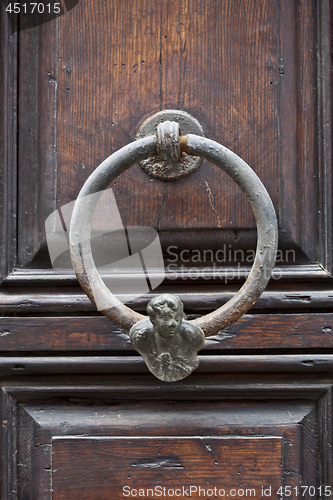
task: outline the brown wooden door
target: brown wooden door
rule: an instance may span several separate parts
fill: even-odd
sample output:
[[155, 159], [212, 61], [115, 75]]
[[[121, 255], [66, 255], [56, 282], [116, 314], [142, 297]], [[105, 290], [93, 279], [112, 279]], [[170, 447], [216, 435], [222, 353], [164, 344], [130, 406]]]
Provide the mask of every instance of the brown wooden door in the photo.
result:
[[[72, 2], [62, 0], [60, 16], [29, 18], [5, 13], [9, 2], [1, 2], [1, 117], [1, 243], [0, 330], [2, 409], [1, 500], [157, 498], [332, 498], [332, 407], [333, 331], [331, 155], [330, 0], [132, 0], [83, 0]], [[199, 367], [188, 379], [167, 385], [152, 376], [130, 344], [126, 332], [99, 313], [80, 288], [73, 273], [52, 268], [46, 243], [45, 220], [54, 211], [74, 200], [89, 174], [111, 153], [134, 140], [137, 129], [146, 118], [161, 109], [182, 109], [199, 120], [206, 134], [243, 158], [261, 178], [274, 202], [279, 222], [279, 249], [276, 268], [268, 288], [245, 317], [207, 340]], [[167, 277], [153, 294], [164, 291], [179, 294], [190, 319], [211, 311], [227, 301], [239, 288], [251, 266], [256, 244], [255, 221], [248, 203], [237, 185], [216, 167], [205, 162], [193, 175], [172, 183], [153, 179], [137, 165], [122, 174], [112, 185], [124, 226], [151, 226], [159, 231]], [[143, 312], [149, 298], [147, 294], [131, 302], [131, 308]]]

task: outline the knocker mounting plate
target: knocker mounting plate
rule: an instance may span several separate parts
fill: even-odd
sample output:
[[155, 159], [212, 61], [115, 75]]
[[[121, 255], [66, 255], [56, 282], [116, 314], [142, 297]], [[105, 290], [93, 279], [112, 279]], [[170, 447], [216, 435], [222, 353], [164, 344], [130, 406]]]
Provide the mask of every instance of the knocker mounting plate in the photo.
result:
[[[202, 158], [197, 156], [193, 156], [183, 152], [180, 158], [172, 161], [168, 160], [164, 160], [159, 156], [153, 156], [140, 162], [141, 167], [150, 175], [161, 180], [176, 180], [189, 175], [196, 171], [202, 162]], [[181, 135], [194, 134], [200, 136], [205, 136], [203, 129], [198, 121], [188, 113], [180, 110], [163, 110], [153, 115], [143, 122], [136, 135], [136, 139], [139, 139], [157, 134], [157, 126], [165, 121], [178, 122]]]

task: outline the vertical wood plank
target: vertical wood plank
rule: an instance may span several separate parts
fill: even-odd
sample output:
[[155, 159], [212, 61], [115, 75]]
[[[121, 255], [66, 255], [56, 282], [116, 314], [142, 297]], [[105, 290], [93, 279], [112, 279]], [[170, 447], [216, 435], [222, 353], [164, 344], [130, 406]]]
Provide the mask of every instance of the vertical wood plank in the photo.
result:
[[[162, 25], [162, 107], [184, 108], [202, 121], [208, 136], [220, 142], [241, 156], [260, 176], [276, 203], [279, 195], [276, 182], [278, 166], [277, 157], [278, 141], [276, 112], [278, 92], [277, 38], [278, 34], [276, 3], [272, 2], [199, 2], [195, 0], [169, 1], [164, 3]], [[174, 184], [169, 182], [166, 186], [161, 225], [162, 229], [195, 228], [255, 228], [255, 222], [249, 204], [236, 184], [219, 170], [205, 163], [195, 174]]]
[[[58, 88], [59, 96], [57, 114], [58, 184], [61, 190], [62, 203], [70, 202], [91, 172], [107, 157], [116, 150], [134, 140], [137, 129], [144, 119], [160, 109], [160, 3], [154, 0], [143, 3], [137, 0], [129, 3], [124, 0], [116, 2], [91, 2], [83, 0], [75, 8], [59, 20], [58, 35]], [[163, 183], [151, 180], [139, 166], [135, 166], [123, 174], [112, 184], [124, 225], [150, 225], [156, 227]]]
[[[316, 25], [313, 21], [316, 15], [314, 4], [311, 0], [297, 0], [295, 13], [297, 53], [296, 62], [298, 80], [297, 85], [297, 119], [296, 128], [297, 176], [297, 208], [300, 237], [299, 245], [307, 250], [307, 255], [310, 261], [318, 260], [318, 242], [313, 238], [313, 234], [318, 234], [318, 181], [317, 150], [316, 129], [317, 83], [315, 78], [317, 53], [316, 38]], [[312, 206], [311, 213], [306, 213], [306, 206]]]
[[[299, 224], [294, 224], [299, 215], [297, 205], [297, 166], [296, 134], [297, 118], [297, 114], [295, 94], [297, 87], [297, 73], [295, 69], [296, 49], [295, 42], [296, 32], [294, 8], [290, 9], [290, 2], [287, 0], [282, 0], [279, 4], [279, 25], [280, 29], [278, 62], [280, 75], [280, 85], [278, 105], [278, 133], [280, 138], [279, 153], [279, 188], [281, 195], [279, 202], [280, 240], [284, 246], [289, 246], [291, 241], [299, 242], [300, 232]], [[284, 180], [288, 177], [288, 183]]]
[[10, 24], [5, 8], [5, 3], [0, 4], [0, 43], [1, 47], [0, 60], [0, 117], [1, 122], [0, 139], [0, 218], [1, 222], [0, 237], [0, 282], [4, 279], [17, 263], [17, 141], [17, 68], [18, 64], [17, 45], [17, 33], [13, 33]]
[[20, 32], [20, 65], [25, 68], [25, 77], [19, 80], [19, 121], [20, 125], [19, 144], [18, 211], [18, 230], [19, 234], [18, 257], [20, 265], [30, 267], [37, 259], [37, 266], [44, 267], [45, 263], [49, 266], [49, 260], [46, 247], [45, 220], [56, 208], [57, 202], [57, 189], [55, 181], [56, 167], [56, 111], [57, 85], [56, 62], [57, 58], [56, 31], [56, 19], [45, 24], [29, 29]]
[[318, 103], [318, 125], [317, 129], [318, 139], [318, 161], [319, 211], [318, 215], [319, 223], [319, 261], [328, 271], [332, 275], [333, 246], [332, 241], [332, 186], [332, 109], [331, 86], [332, 82], [331, 73], [331, 65], [332, 7], [331, 3], [323, 0], [317, 3], [317, 42], [318, 46], [317, 67]]

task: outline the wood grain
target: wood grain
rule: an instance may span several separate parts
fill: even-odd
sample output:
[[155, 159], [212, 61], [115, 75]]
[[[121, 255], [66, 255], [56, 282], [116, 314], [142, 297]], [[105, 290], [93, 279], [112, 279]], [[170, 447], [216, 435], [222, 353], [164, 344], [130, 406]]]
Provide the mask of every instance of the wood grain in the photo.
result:
[[5, 9], [5, 5], [0, 6], [0, 41], [1, 45], [0, 56], [0, 122], [1, 126], [0, 139], [0, 216], [1, 223], [0, 230], [0, 283], [17, 264], [16, 246], [17, 242], [17, 227], [16, 223], [17, 211], [17, 130], [18, 123], [17, 110], [18, 49], [17, 34], [13, 34]]
[[[129, 340], [127, 333], [104, 316], [97, 317], [59, 317], [41, 318], [17, 317], [0, 319], [0, 348], [2, 352], [26, 352], [31, 351], [50, 352], [54, 353], [59, 352], [93, 351], [98, 352], [135, 352]], [[276, 314], [264, 315], [260, 314], [246, 315], [222, 332], [206, 339], [205, 350], [217, 352], [221, 350], [238, 351], [269, 349], [319, 349], [323, 352], [333, 348], [333, 318], [331, 313], [326, 314]]]
[[[84, 375], [88, 373], [95, 374], [148, 374], [153, 379], [142, 357], [134, 356], [132, 352], [126, 354], [105, 356], [100, 354], [94, 356], [74, 355], [34, 356], [16, 356], [10, 355], [1, 357], [0, 375], [5, 376], [50, 375]], [[226, 354], [204, 355], [199, 354], [200, 363], [195, 373], [219, 374], [224, 373], [247, 373], [262, 374], [267, 372], [276, 374], [283, 373], [328, 373], [333, 371], [333, 354], [268, 354], [263, 355], [259, 354], [243, 355]]]
[[[274, 179], [277, 165], [277, 117], [274, 112], [277, 102], [277, 83], [275, 59], [277, 30], [276, 21], [276, 4], [272, 2], [232, 3], [187, 1], [183, 2], [166, 2], [163, 12], [164, 28], [162, 39], [162, 101], [165, 107], [183, 107], [202, 121], [208, 137], [218, 141], [238, 154], [253, 167], [265, 184], [277, 204], [278, 193], [266, 174], [264, 165], [269, 164]], [[192, 176], [179, 182], [176, 186], [167, 183], [161, 227], [182, 228], [253, 228], [255, 223], [250, 207], [238, 188], [226, 175], [207, 164]]]
[[175, 439], [154, 439], [142, 437], [138, 440], [110, 438], [102, 440], [86, 439], [56, 440], [53, 447], [53, 465], [56, 471], [53, 475], [54, 500], [58, 500], [67, 498], [88, 500], [97, 497], [102, 500], [109, 500], [111, 491], [113, 499], [124, 499], [124, 485], [129, 489], [147, 491], [159, 487], [162, 492], [161, 498], [170, 498], [174, 490], [184, 487], [189, 491], [192, 485], [191, 498], [198, 499], [212, 489], [222, 490], [241, 489], [249, 488], [256, 490], [255, 498], [262, 498], [260, 486], [271, 486], [276, 491], [282, 484], [281, 460], [282, 456], [282, 444], [280, 438], [244, 438], [236, 439], [230, 438], [218, 439], [207, 435], [207, 438]]
[[[331, 435], [324, 423], [330, 407], [329, 396], [331, 386], [327, 378], [315, 375], [310, 378], [296, 374], [262, 378], [254, 375], [224, 375], [217, 376], [213, 383], [201, 375], [192, 377], [185, 383], [159, 385], [158, 381], [148, 382], [147, 376], [109, 377], [72, 378], [71, 384], [64, 384], [64, 378], [51, 376], [42, 384], [30, 377], [5, 385], [4, 415], [8, 417], [8, 431], [16, 431], [16, 417], [18, 424], [17, 460], [15, 448], [11, 464], [19, 463], [20, 489], [28, 498], [50, 499], [49, 479], [52, 474], [53, 498], [96, 498], [96, 490], [99, 498], [117, 498], [119, 488], [128, 483], [144, 487], [166, 482], [175, 487], [180, 479], [186, 484], [196, 483], [202, 478], [206, 489], [222, 482], [230, 488], [257, 487], [262, 481], [266, 486], [280, 486], [283, 477], [284, 484], [293, 487], [308, 481], [315, 485], [330, 475], [324, 458], [327, 454], [326, 445], [331, 442]], [[9, 414], [5, 404], [9, 397], [14, 401], [14, 415]], [[318, 456], [322, 454], [324, 469], [318, 470]], [[15, 474], [7, 485], [15, 484]]]
[[[11, 274], [0, 290], [0, 373], [1, 379], [0, 498], [34, 500], [123, 498], [121, 487], [128, 482], [135, 487], [193, 485], [233, 488], [255, 487], [262, 499], [261, 486], [332, 485], [332, 433], [333, 299], [331, 271], [332, 250], [330, 61], [331, 55], [330, 2], [306, 0], [219, 0], [75, 1], [65, 1], [66, 13], [51, 22], [12, 33], [1, 2], [0, 106], [1, 120], [0, 158], [1, 278]], [[84, 181], [103, 159], [132, 140], [142, 120], [165, 107], [188, 111], [202, 123], [207, 136], [225, 145], [248, 162], [263, 181], [278, 211], [281, 250], [295, 249], [295, 260], [282, 269], [283, 280], [273, 280], [250, 314], [206, 341], [198, 370], [182, 382], [163, 384], [152, 376], [129, 342], [127, 333], [99, 314], [68, 273], [50, 270], [44, 226], [46, 216], [75, 199]], [[152, 179], [136, 164], [112, 184], [124, 226], [153, 226], [159, 230], [163, 249], [175, 244], [180, 249], [255, 248], [255, 222], [249, 205], [237, 186], [218, 168], [205, 163], [194, 175], [171, 184]], [[232, 282], [226, 272], [217, 284], [211, 268], [208, 279], [191, 279], [189, 271], [175, 280], [170, 275], [160, 289], [181, 295], [190, 319], [220, 306], [232, 297], [247, 271]], [[108, 215], [98, 214], [98, 228], [108, 229]], [[144, 312], [148, 297], [142, 296], [132, 306]]]
[[[158, 3], [151, 1], [143, 3], [137, 1], [129, 3], [122, 0], [116, 3], [81, 1], [77, 7], [58, 21], [58, 98], [57, 119], [58, 183], [62, 203], [72, 202], [87, 177], [100, 163], [114, 151], [134, 140], [135, 133], [141, 121], [160, 108], [159, 66], [160, 62], [160, 9]], [[156, 227], [159, 203], [162, 195], [162, 183], [152, 181], [137, 165], [119, 177], [112, 186], [118, 200], [124, 224], [129, 225], [142, 224], [140, 217], [144, 219], [145, 224]], [[144, 195], [135, 197], [135, 192]]]
[[41, 428], [39, 425], [27, 412], [18, 411], [18, 428], [25, 429], [25, 433], [21, 433], [17, 448], [20, 459], [17, 464], [17, 488], [19, 497], [28, 498], [32, 498], [36, 495], [41, 500], [45, 500], [51, 498], [52, 493], [52, 444], [50, 441], [51, 435], [49, 431]]
[[[55, 208], [74, 200], [87, 177], [110, 153], [133, 140], [138, 127], [145, 118], [164, 107], [185, 109], [200, 120], [208, 136], [233, 150], [252, 166], [268, 189], [279, 215], [281, 248], [295, 248], [298, 263], [320, 262], [325, 266], [329, 266], [330, 232], [330, 175], [327, 168], [329, 115], [327, 114], [329, 93], [326, 85], [317, 86], [318, 56], [322, 67], [327, 67], [327, 46], [329, 38], [327, 8], [323, 5], [314, 10], [311, 0], [304, 0], [296, 10], [294, 2], [251, 1], [247, 2], [201, 2], [197, 0], [133, 2], [129, 4], [122, 0], [116, 3], [82, 1], [55, 22], [21, 33], [20, 85], [21, 101], [20, 124], [20, 178], [21, 194], [19, 224], [21, 238], [19, 248], [21, 265], [47, 265], [43, 218]], [[174, 183], [164, 183], [150, 178], [137, 165], [121, 175], [112, 185], [124, 225], [148, 225], [159, 229], [164, 238], [170, 237], [185, 249], [188, 244], [187, 231], [194, 230], [197, 247], [220, 245], [226, 240], [237, 247], [241, 229], [248, 231], [248, 248], [254, 248], [254, 219], [249, 205], [237, 186], [218, 169], [205, 163], [193, 176]], [[315, 123], [317, 115], [325, 118], [318, 135]], [[316, 33], [316, 20], [320, 21], [320, 33]], [[38, 58], [33, 57], [37, 45]], [[28, 90], [25, 81], [31, 82]]]

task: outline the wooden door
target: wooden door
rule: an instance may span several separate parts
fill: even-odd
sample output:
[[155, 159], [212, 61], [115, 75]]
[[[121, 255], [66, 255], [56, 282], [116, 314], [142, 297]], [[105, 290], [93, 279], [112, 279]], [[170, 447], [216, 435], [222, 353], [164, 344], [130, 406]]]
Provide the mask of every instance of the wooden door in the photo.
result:
[[[61, 13], [49, 17], [7, 14], [8, 1], [1, 3], [1, 204], [2, 242], [1, 246], [0, 329], [2, 409], [1, 500], [157, 498], [332, 498], [332, 394], [333, 342], [331, 123], [330, 55], [331, 51], [330, 0], [140, 0], [60, 1]], [[45, 232], [45, 220], [51, 213], [74, 200], [89, 174], [111, 153], [134, 140], [137, 129], [146, 118], [163, 109], [181, 109], [193, 115], [203, 126], [206, 136], [226, 146], [248, 162], [266, 186], [277, 211], [279, 223], [279, 249], [276, 268], [268, 288], [248, 314], [226, 329], [207, 339], [198, 369], [186, 380], [169, 384], [155, 380], [131, 345], [126, 332], [99, 313], [80, 288], [73, 273], [51, 267]], [[111, 184], [124, 226], [149, 226], [159, 231], [167, 276], [159, 288], [130, 302], [131, 308], [144, 313], [149, 296], [165, 291], [180, 295], [189, 319], [216, 309], [237, 291], [250, 269], [256, 245], [255, 221], [246, 199], [233, 181], [207, 161], [191, 176], [172, 183], [151, 178], [136, 164]]]

